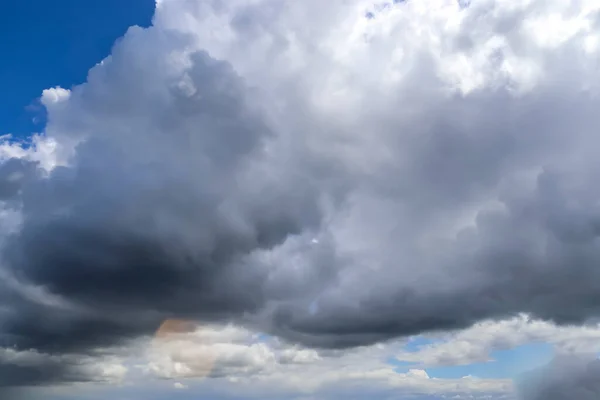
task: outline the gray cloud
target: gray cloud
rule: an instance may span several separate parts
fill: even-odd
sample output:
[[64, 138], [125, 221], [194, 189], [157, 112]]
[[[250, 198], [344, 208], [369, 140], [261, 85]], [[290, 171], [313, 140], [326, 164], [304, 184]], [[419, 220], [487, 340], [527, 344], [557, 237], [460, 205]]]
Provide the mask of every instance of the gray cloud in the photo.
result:
[[16, 158], [12, 158], [0, 164], [0, 201], [12, 200], [22, 189], [22, 187], [36, 175], [36, 171], [37, 163]]
[[3, 363], [0, 367], [0, 389], [5, 390], [14, 389], [23, 386], [33, 386], [41, 384], [71, 382], [69, 383], [84, 382], [88, 382], [91, 380], [89, 376], [85, 376], [74, 366], [68, 367], [62, 362], [55, 362], [36, 365], [16, 365], [12, 363]]
[[35, 350], [20, 351], [8, 348], [0, 350], [0, 394], [3, 399], [23, 399], [32, 397], [37, 398], [31, 389], [38, 387], [44, 387], [48, 385], [81, 384], [91, 383], [104, 384], [117, 381], [122, 378], [122, 374], [126, 371], [124, 367], [118, 365], [111, 370], [102, 360], [92, 357], [86, 357], [67, 355], [54, 355], [42, 353]]
[[[249, 264], [243, 257], [255, 250], [269, 249], [319, 223], [320, 218], [311, 182], [264, 170], [271, 158], [264, 143], [273, 134], [250, 99], [251, 91], [225, 62], [217, 61], [201, 51], [187, 56], [188, 65], [171, 65], [164, 59], [170, 48], [159, 47], [167, 35], [154, 28], [147, 30], [132, 29], [103, 64], [90, 72], [89, 81], [71, 92], [72, 110], [60, 109], [50, 116], [49, 135], [54, 123], [60, 126], [63, 143], [80, 141], [67, 166], [56, 167], [48, 176], [19, 189], [7, 178], [4, 193], [19, 202], [23, 221], [19, 230], [4, 238], [2, 260], [6, 271], [18, 285], [43, 289], [47, 295], [57, 296], [67, 304], [67, 308], [26, 296], [22, 289], [3, 294], [8, 308], [2, 315], [2, 337], [5, 343], [20, 349], [35, 349], [53, 354], [94, 355], [96, 349], [123, 343], [140, 336], [152, 334], [165, 318], [179, 317], [222, 321], [257, 311], [265, 302], [264, 287], [269, 271], [262, 266]], [[71, 382], [70, 370], [43, 366], [26, 368], [4, 366], [7, 385]], [[10, 178], [14, 169], [29, 164], [13, 158], [2, 165], [2, 173]], [[184, 48], [186, 40], [170, 37], [166, 45]], [[137, 127], [122, 123], [130, 118], [139, 119]]]
[[592, 356], [587, 357], [577, 356], [563, 356], [554, 360], [547, 366], [538, 371], [533, 372], [529, 378], [521, 384], [520, 393], [520, 398], [526, 400], [590, 400], [599, 398], [600, 394], [600, 360]]
[[[21, 310], [6, 322], [10, 334], [28, 347], [60, 349], [64, 346], [73, 347], [100, 344], [130, 333], [151, 332], [153, 324], [138, 316], [147, 312], [155, 325], [169, 315], [220, 319], [255, 311], [264, 301], [261, 287], [268, 271], [245, 265], [241, 257], [256, 249], [270, 248], [319, 221], [315, 196], [296, 180], [293, 188], [264, 176], [257, 186], [253, 181], [266, 155], [262, 146], [271, 133], [247, 100], [248, 90], [226, 63], [216, 61], [203, 53], [191, 54], [181, 82], [170, 82], [162, 76], [163, 54], [154, 50], [148, 40], [157, 32], [133, 30], [114, 50], [111, 59], [90, 73], [89, 83], [75, 89], [72, 96], [81, 113], [98, 113], [100, 127], [78, 120], [72, 124], [83, 132], [89, 131], [69, 166], [55, 168], [49, 177], [30, 187], [22, 195], [23, 226], [18, 233], [8, 238], [4, 246], [4, 260], [18, 280], [43, 287], [93, 312], [58, 325], [53, 321], [62, 317], [48, 310]], [[137, 114], [151, 118], [134, 128], [120, 125], [119, 112], [128, 119]], [[143, 36], [147, 50], [133, 50], [138, 34]], [[146, 65], [140, 77], [135, 66], [143, 61], [150, 62], [155, 66]], [[127, 82], [127, 87], [120, 87], [122, 73], [136, 78]], [[143, 99], [143, 93], [163, 97]], [[151, 80], [157, 74], [163, 81]], [[19, 162], [12, 159], [6, 166]]]
[[[31, 165], [13, 158], [0, 167], [0, 197], [17, 203], [23, 219], [19, 230], [2, 238], [2, 271], [15, 282], [0, 318], [1, 334], [19, 349], [33, 348], [54, 354], [88, 354], [151, 333], [163, 319], [172, 317], [216, 321], [236, 321], [310, 346], [339, 348], [362, 345], [427, 331], [464, 328], [482, 319], [526, 313], [561, 323], [583, 323], [600, 313], [597, 238], [600, 226], [597, 189], [596, 127], [599, 123], [596, 77], [597, 53], [585, 51], [586, 35], [598, 33], [596, 26], [547, 45], [529, 29], [542, 17], [557, 12], [572, 16], [558, 1], [534, 1], [526, 7], [509, 7], [506, 1], [486, 0], [463, 9], [398, 3], [369, 21], [342, 0], [330, 2], [307, 28], [305, 14], [316, 6], [310, 1], [279, 8], [268, 1], [255, 7], [236, 2], [163, 2], [150, 29], [133, 28], [116, 44], [111, 56], [90, 71], [87, 82], [69, 92], [49, 91], [42, 99], [50, 114], [46, 135], [61, 144], [55, 152], [67, 161], [50, 172], [17, 185], [14, 177]], [[415, 23], [431, 27], [432, 36], [422, 35]], [[439, 22], [464, 17], [457, 28]], [[24, 288], [44, 289], [33, 299]], [[55, 295], [64, 306], [46, 300]]]

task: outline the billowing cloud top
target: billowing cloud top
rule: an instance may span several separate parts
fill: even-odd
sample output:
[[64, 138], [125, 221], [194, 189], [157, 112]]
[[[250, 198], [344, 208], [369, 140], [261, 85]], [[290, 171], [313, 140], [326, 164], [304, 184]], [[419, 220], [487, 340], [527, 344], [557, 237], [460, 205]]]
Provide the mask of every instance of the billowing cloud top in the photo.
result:
[[[467, 327], [480, 320], [525, 314], [559, 323], [584, 323], [600, 315], [600, 251], [599, 164], [596, 152], [600, 122], [597, 72], [600, 59], [600, 4], [594, 0], [480, 0], [467, 3], [447, 0], [373, 2], [369, 1], [161, 0], [150, 29], [132, 28], [116, 43], [111, 55], [89, 71], [87, 82], [70, 90], [54, 87], [42, 95], [49, 121], [44, 134], [30, 146], [6, 142], [0, 146], [1, 274], [3, 279], [0, 333], [10, 346], [55, 357], [92, 356], [99, 351], [154, 332], [165, 318], [182, 318], [210, 322], [235, 322], [303, 345], [322, 348], [346, 348], [424, 332]], [[75, 376], [68, 362], [62, 362], [65, 376]]]

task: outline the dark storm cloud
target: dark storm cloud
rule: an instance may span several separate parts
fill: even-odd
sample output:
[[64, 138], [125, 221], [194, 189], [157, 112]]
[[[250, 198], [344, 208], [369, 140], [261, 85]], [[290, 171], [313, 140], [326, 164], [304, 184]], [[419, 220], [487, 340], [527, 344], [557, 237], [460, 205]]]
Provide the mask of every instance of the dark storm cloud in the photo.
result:
[[[114, 50], [110, 59], [90, 72], [88, 83], [73, 90], [75, 120], [69, 121], [64, 110], [56, 110], [55, 120], [73, 129], [71, 138], [85, 138], [67, 167], [57, 166], [50, 174], [22, 188], [10, 182], [2, 187], [5, 198], [19, 196], [23, 220], [20, 229], [2, 240], [2, 264], [17, 286], [39, 288], [65, 302], [65, 308], [27, 297], [20, 290], [6, 296], [7, 309], [1, 317], [3, 343], [22, 351], [34, 349], [53, 355], [89, 356], [97, 349], [126, 343], [131, 339], [152, 334], [165, 318], [192, 318], [208, 321], [224, 321], [257, 311], [265, 302], [263, 287], [271, 271], [244, 258], [251, 252], [270, 249], [309, 227], [317, 227], [321, 218], [309, 181], [282, 182], [280, 176], [263, 169], [268, 156], [262, 143], [272, 135], [252, 101], [251, 92], [226, 62], [217, 61], [201, 51], [189, 57], [190, 66], [171, 66], [161, 45], [185, 46], [186, 40], [153, 30], [132, 30]], [[9, 382], [52, 383], [71, 380], [70, 369], [29, 369], [17, 367], [4, 377]], [[2, 174], [11, 177], [29, 164], [12, 160], [2, 165]], [[122, 118], [141, 117], [137, 127], [123, 126]], [[171, 81], [164, 70], [183, 68]]]
[[[51, 175], [23, 193], [23, 228], [4, 243], [4, 259], [17, 279], [44, 288], [82, 306], [92, 308], [102, 314], [150, 310], [159, 316], [172, 315], [222, 318], [256, 310], [263, 303], [261, 286], [268, 271], [244, 266], [241, 257], [257, 249], [266, 249], [281, 243], [287, 236], [300, 233], [305, 227], [318, 221], [313, 199], [302, 193], [280, 193], [278, 188], [260, 193], [238, 194], [249, 198], [227, 198], [238, 190], [244, 190], [245, 183], [236, 184], [235, 179], [244, 179], [235, 164], [243, 163], [247, 153], [256, 152], [261, 139], [270, 133], [244, 104], [244, 87], [224, 62], [216, 62], [204, 54], [192, 55], [193, 64], [188, 76], [198, 94], [177, 94], [174, 89], [160, 88], [155, 90], [171, 90], [170, 97], [163, 101], [159, 122], [163, 124], [158, 132], [147, 132], [149, 139], [139, 136], [127, 153], [114, 144], [130, 138], [117, 136], [108, 140], [94, 139], [80, 146], [72, 166], [56, 168]], [[85, 320], [80, 324], [89, 328], [79, 329], [78, 324], [65, 338], [65, 343], [78, 344], [77, 331], [84, 336], [103, 335], [103, 329]], [[94, 106], [98, 93], [88, 93], [84, 86], [73, 95], [81, 95], [84, 105]], [[116, 47], [107, 75], [119, 67], [121, 49]], [[137, 85], [153, 84], [145, 80], [128, 82], [135, 94]], [[63, 341], [49, 340], [47, 346], [60, 346]], [[24, 336], [29, 340], [35, 337], [33, 329]], [[42, 324], [40, 335], [44, 336], [48, 327]], [[35, 346], [46, 346], [33, 339]], [[215, 136], [207, 136], [203, 132], [214, 132]], [[140, 334], [133, 326], [132, 334]], [[6, 163], [7, 170], [14, 162]], [[151, 98], [147, 105], [154, 106]]]
[[21, 365], [10, 363], [4, 361], [0, 362], [0, 394], [2, 390], [8, 391], [10, 387], [14, 392], [15, 388], [30, 386], [44, 385], [49, 384], [87, 382], [91, 381], [90, 377], [83, 375], [76, 365], [68, 365], [63, 360], [54, 362], [33, 363], [30, 365]]
[[[94, 365], [93, 359], [60, 355], [53, 356], [32, 350], [20, 352], [13, 349], [2, 349], [0, 356], [0, 395], [3, 400], [21, 399], [27, 399], [31, 388], [52, 385], [92, 383], [107, 383], [108, 379], [104, 375], [102, 369]], [[32, 398], [40, 398], [36, 396]]]

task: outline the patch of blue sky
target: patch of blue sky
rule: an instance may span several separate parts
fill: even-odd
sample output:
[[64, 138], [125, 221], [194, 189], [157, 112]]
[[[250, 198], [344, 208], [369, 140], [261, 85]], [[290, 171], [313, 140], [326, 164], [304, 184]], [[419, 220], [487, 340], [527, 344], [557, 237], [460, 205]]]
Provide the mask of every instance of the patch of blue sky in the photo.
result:
[[433, 340], [428, 338], [424, 336], [417, 336], [411, 338], [404, 347], [404, 350], [408, 352], [416, 352], [422, 347], [433, 344], [440, 341]]
[[[456, 366], [426, 368], [428, 375], [433, 378], [450, 379], [457, 379], [467, 376], [475, 376], [480, 378], [493, 379], [513, 379], [526, 372], [547, 364], [553, 358], [554, 353], [552, 345], [545, 343], [534, 343], [525, 345], [512, 349], [493, 352], [490, 357], [492, 361]], [[394, 365], [397, 372], [402, 373], [406, 372], [410, 369], [415, 368], [417, 364], [399, 361], [392, 357], [387, 361], [392, 365]], [[417, 345], [413, 343], [413, 352], [420, 344]], [[407, 350], [411, 351], [409, 347]]]
[[256, 342], [262, 343], [266, 343], [272, 341], [274, 338], [272, 336], [262, 333], [258, 333], [255, 338]]
[[[416, 336], [411, 338], [404, 346], [403, 350], [407, 352], [417, 352], [422, 347], [438, 342], [440, 342], [423, 336]], [[386, 361], [390, 364], [395, 366], [398, 372], [405, 372], [410, 369], [415, 367], [415, 363], [411, 362], [400, 361], [392, 356]]]
[[[33, 137], [28, 135], [1, 134], [0, 135], [0, 144], [8, 143], [9, 144], [19, 144], [22, 148], [26, 149], [30, 148], [33, 144]], [[39, 132], [38, 134], [43, 135], [43, 132]]]
[[43, 130], [46, 121], [44, 110], [37, 100], [44, 89], [57, 86], [68, 88], [85, 81], [90, 68], [109, 55], [115, 40], [122, 36], [131, 25], [150, 26], [156, 0], [63, 0], [59, 1], [37, 0], [3, 1], [0, 13], [0, 53], [5, 57], [0, 66], [0, 135], [12, 133], [15, 137], [23, 137]]

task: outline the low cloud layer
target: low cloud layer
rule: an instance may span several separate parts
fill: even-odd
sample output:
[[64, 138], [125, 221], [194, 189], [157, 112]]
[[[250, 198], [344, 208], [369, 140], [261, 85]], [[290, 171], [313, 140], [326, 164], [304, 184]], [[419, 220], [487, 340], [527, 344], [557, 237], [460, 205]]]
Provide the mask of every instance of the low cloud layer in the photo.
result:
[[[396, 356], [399, 361], [413, 363], [417, 367], [425, 368], [476, 364], [494, 361], [494, 354], [500, 351], [506, 351], [530, 344], [543, 344], [552, 348], [555, 353], [562, 356], [585, 353], [600, 353], [600, 325], [578, 326], [558, 326], [545, 321], [533, 320], [526, 316], [523, 315], [506, 320], [496, 321], [489, 320], [478, 323], [467, 329], [436, 335], [427, 335], [435, 341], [420, 346], [414, 351], [403, 350]], [[536, 363], [540, 360], [524, 360], [519, 368], [524, 371], [528, 369], [526, 361]]]
[[408, 335], [464, 328], [484, 319], [509, 317], [522, 313], [561, 324], [583, 324], [600, 315], [599, 193], [595, 184], [600, 167], [595, 153], [599, 126], [597, 68], [600, 57], [599, 8], [596, 1], [482, 0], [467, 4], [444, 0], [393, 2], [375, 5], [362, 0], [321, 2], [164, 0], [159, 3], [152, 28], [132, 28], [115, 45], [110, 56], [90, 70], [86, 83], [70, 89], [47, 89], [41, 99], [49, 114], [45, 133], [30, 146], [8, 142], [0, 144], [0, 270], [2, 274], [0, 338], [18, 351], [34, 350], [50, 356], [91, 356], [153, 333], [166, 318], [182, 318], [208, 322], [232, 322], [310, 347], [336, 349], [368, 345]]
[[362, 398], [369, 396], [376, 398], [421, 398], [442, 393], [460, 398], [467, 396], [474, 399], [501, 398], [509, 393], [512, 385], [509, 379], [482, 379], [470, 376], [457, 379], [439, 379], [430, 377], [424, 369], [410, 368], [405, 371], [396, 371], [394, 366], [387, 362], [387, 356], [401, 347], [401, 343], [365, 347], [342, 351], [312, 349], [286, 343], [276, 338], [254, 334], [247, 329], [231, 326], [203, 326], [191, 332], [163, 335], [142, 346], [140, 367], [144, 373], [174, 382], [185, 379], [190, 386], [185, 389], [193, 393], [196, 386], [201, 386], [205, 395], [207, 390], [214, 389], [218, 397], [245, 398], [310, 398], [315, 394], [325, 399]]

